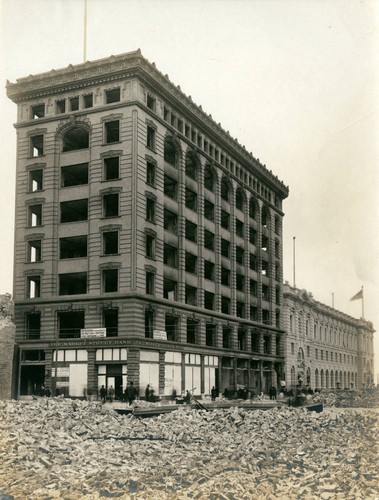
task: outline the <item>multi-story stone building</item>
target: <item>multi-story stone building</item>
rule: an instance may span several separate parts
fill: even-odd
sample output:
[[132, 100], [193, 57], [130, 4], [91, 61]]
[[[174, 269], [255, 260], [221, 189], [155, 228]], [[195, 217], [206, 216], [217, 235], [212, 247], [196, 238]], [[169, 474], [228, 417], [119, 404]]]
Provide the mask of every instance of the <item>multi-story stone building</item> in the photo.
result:
[[372, 323], [361, 319], [356, 319], [333, 308], [316, 301], [308, 291], [294, 288], [287, 283], [283, 287], [283, 313], [286, 332], [285, 351], [285, 376], [287, 388], [295, 388], [299, 386], [309, 386], [313, 389], [337, 388], [360, 389], [371, 386], [374, 382], [373, 373], [374, 362], [373, 341], [374, 330]]
[[78, 397], [86, 390], [113, 385], [118, 395], [130, 380], [142, 390], [149, 384], [161, 397], [195, 388], [195, 394], [208, 393], [214, 384], [221, 391], [243, 385], [258, 392], [277, 382], [283, 370], [283, 332], [280, 315], [282, 272], [282, 203], [289, 191], [283, 183], [177, 87], [138, 51], [20, 79], [7, 85], [8, 96], [18, 105], [17, 134], [17, 185], [14, 294], [17, 343], [20, 349], [19, 394], [26, 394], [37, 384]]

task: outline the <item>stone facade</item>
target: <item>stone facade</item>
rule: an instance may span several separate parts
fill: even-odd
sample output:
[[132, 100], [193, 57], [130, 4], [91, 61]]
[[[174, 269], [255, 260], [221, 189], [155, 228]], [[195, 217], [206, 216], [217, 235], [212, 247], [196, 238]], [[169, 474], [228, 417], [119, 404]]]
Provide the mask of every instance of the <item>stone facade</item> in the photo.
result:
[[10, 294], [0, 295], [0, 400], [11, 399], [13, 392], [12, 388], [13, 376], [13, 362], [14, 354], [15, 332], [15, 326], [13, 322], [13, 302]]

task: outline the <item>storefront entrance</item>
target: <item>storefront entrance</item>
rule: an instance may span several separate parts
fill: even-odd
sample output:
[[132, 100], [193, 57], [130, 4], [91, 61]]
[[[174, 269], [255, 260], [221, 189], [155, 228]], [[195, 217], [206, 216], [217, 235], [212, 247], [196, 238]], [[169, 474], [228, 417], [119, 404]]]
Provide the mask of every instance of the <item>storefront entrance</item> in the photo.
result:
[[35, 365], [31, 366], [21, 366], [20, 395], [38, 395], [42, 396], [43, 395], [45, 380], [45, 365]]

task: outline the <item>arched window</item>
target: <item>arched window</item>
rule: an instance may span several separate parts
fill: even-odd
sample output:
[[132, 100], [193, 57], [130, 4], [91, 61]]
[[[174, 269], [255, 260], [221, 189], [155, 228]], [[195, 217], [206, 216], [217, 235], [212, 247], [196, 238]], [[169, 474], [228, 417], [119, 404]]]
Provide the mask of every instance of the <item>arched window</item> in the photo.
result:
[[304, 352], [302, 348], [300, 347], [298, 351], [298, 361], [303, 361], [304, 359]]
[[195, 180], [197, 179], [198, 161], [196, 154], [191, 151], [188, 151], [186, 155], [185, 162], [185, 172], [187, 176]]
[[166, 162], [171, 164], [175, 166], [177, 165], [178, 151], [178, 149], [174, 141], [171, 137], [167, 137], [165, 140], [164, 145], [164, 159]]
[[236, 208], [240, 210], [243, 210], [244, 204], [244, 194], [242, 188], [238, 187], [236, 191], [235, 204]]
[[224, 177], [221, 181], [221, 198], [225, 200], [225, 201], [229, 201], [230, 197], [230, 188], [228, 180]]
[[215, 183], [213, 171], [211, 166], [210, 165], [206, 165], [204, 172], [204, 187], [209, 190], [213, 192], [214, 190], [214, 181]]
[[66, 152], [74, 150], [84, 149], [89, 147], [89, 133], [87, 129], [83, 127], [79, 126], [73, 126], [64, 133], [63, 138], [63, 143], [62, 152]]
[[253, 197], [251, 197], [249, 203], [249, 214], [250, 218], [255, 219], [256, 219], [257, 210], [257, 206], [256, 201]]

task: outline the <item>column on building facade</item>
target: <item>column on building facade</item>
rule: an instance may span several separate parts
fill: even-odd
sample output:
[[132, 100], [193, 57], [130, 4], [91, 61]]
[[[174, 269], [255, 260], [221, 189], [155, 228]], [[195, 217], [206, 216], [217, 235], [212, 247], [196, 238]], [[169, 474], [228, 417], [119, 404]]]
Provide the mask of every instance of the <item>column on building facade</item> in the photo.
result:
[[216, 322], [215, 329], [215, 337], [214, 341], [215, 343], [215, 347], [220, 348], [224, 347], [223, 346], [223, 327], [222, 323], [218, 322]]
[[127, 363], [128, 370], [127, 373], [127, 378], [128, 384], [132, 381], [135, 387], [139, 388], [140, 378], [139, 366], [140, 362], [140, 350], [136, 348], [128, 348]]
[[183, 158], [183, 152], [178, 153], [177, 165], [178, 167], [178, 191], [177, 195], [178, 203], [178, 287], [177, 300], [182, 303], [185, 302], [185, 250], [186, 246], [185, 241], [185, 172], [185, 164]]
[[90, 390], [97, 395], [99, 389], [98, 384], [98, 380], [97, 365], [95, 364], [96, 356], [96, 348], [87, 348], [87, 354], [88, 358], [87, 365], [88, 365], [87, 372], [87, 391]]
[[159, 355], [159, 396], [160, 396], [164, 394], [165, 386], [165, 352], [160, 350]]

